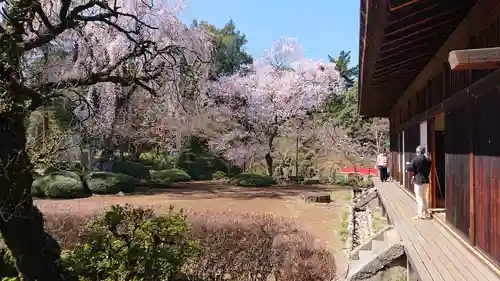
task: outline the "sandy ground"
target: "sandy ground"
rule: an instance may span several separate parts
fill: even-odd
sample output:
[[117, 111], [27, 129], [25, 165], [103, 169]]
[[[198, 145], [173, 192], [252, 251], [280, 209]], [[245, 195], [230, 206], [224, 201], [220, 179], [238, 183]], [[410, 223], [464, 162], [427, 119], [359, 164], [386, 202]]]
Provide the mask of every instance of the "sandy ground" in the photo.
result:
[[[296, 221], [299, 227], [314, 236], [335, 254], [338, 274], [344, 272], [346, 268], [346, 263], [342, 249], [344, 245], [339, 235], [339, 229], [346, 204], [346, 200], [349, 190], [326, 185], [308, 186], [280, 186], [264, 188], [242, 188], [213, 183], [190, 182], [175, 185], [170, 188], [149, 194], [143, 194], [119, 196], [93, 196], [89, 198], [66, 200], [36, 200], [35, 204], [44, 212], [88, 212], [93, 213], [104, 209], [109, 205], [126, 203], [150, 206], [167, 209], [171, 205], [180, 208], [195, 210], [201, 210], [208, 209], [218, 211], [265, 213], [291, 218]], [[324, 191], [332, 193], [333, 202], [329, 204], [315, 204], [307, 203], [300, 199], [300, 193], [307, 191]]]

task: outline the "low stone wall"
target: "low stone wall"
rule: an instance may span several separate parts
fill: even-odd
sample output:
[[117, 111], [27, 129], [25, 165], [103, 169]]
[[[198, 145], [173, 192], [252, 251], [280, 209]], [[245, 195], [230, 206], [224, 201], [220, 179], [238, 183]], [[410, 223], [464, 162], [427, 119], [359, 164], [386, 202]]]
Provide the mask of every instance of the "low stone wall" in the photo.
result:
[[350, 192], [351, 192], [351, 201], [348, 207], [348, 219], [347, 217], [348, 223], [347, 231], [346, 248], [347, 255], [349, 258], [350, 253], [355, 246], [354, 245], [355, 219], [354, 205], [353, 201], [355, 198], [355, 192], [353, 188]]

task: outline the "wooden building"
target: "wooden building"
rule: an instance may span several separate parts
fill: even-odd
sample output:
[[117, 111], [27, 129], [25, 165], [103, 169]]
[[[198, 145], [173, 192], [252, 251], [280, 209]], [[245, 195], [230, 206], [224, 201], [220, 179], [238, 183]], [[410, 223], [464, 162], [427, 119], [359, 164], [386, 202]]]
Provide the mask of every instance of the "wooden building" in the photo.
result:
[[445, 221], [469, 243], [497, 266], [500, 262], [500, 47], [500, 24], [500, 0], [361, 0], [359, 73], [359, 109], [361, 114], [367, 117], [386, 117], [390, 119], [391, 145], [392, 160], [390, 169], [393, 178], [409, 191], [413, 192], [409, 177], [404, 171], [404, 163], [415, 156], [415, 150], [418, 145], [425, 146], [432, 163], [430, 194], [431, 208], [445, 208]]

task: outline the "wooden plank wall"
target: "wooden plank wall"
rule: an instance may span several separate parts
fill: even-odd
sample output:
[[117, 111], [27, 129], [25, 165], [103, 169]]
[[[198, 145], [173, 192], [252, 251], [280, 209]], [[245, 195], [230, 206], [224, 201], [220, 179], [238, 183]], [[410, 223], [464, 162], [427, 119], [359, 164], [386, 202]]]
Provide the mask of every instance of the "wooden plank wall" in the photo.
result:
[[446, 220], [466, 236], [469, 237], [470, 233], [469, 215], [470, 211], [469, 204], [470, 200], [469, 185], [469, 164], [470, 142], [472, 135], [469, 124], [472, 116], [471, 113], [472, 105], [467, 105], [447, 112], [445, 116], [445, 161], [446, 176], [445, 183], [445, 187], [446, 201], [445, 205], [446, 211]]
[[[405, 140], [405, 161], [410, 162], [416, 155], [415, 151], [417, 147], [420, 143], [420, 128], [419, 124], [414, 124], [406, 129], [404, 134]], [[414, 189], [411, 183], [411, 175], [408, 173], [404, 173], [405, 181], [404, 187], [412, 193], [414, 193]]]
[[[446, 216], [449, 223], [457, 229], [463, 235], [468, 237], [471, 243], [500, 265], [500, 107], [500, 90], [498, 85], [491, 85], [485, 96], [467, 104], [462, 108], [446, 112], [445, 120], [446, 180]], [[427, 80], [427, 84], [399, 107], [392, 110], [391, 122], [394, 128], [398, 128], [409, 121], [415, 115], [428, 109], [467, 87], [495, 70], [473, 70], [451, 71], [447, 62], [443, 61], [441, 73]], [[483, 48], [500, 46], [500, 16], [495, 21], [479, 35], [469, 38], [469, 48]], [[418, 123], [405, 128], [405, 152], [396, 146], [391, 146], [391, 151], [396, 153], [394, 157], [401, 155], [400, 151], [406, 155], [406, 162], [413, 158], [414, 152], [419, 140]], [[400, 182], [405, 174], [395, 174], [394, 178]], [[413, 192], [407, 177], [405, 188]], [[392, 134], [400, 136], [401, 131], [391, 130]], [[398, 170], [393, 166], [393, 172]], [[469, 153], [474, 150], [474, 154]]]
[[475, 198], [475, 239], [476, 246], [499, 263], [500, 261], [500, 132], [499, 128], [500, 114], [500, 90], [493, 88], [489, 92], [484, 94], [475, 101], [474, 130], [474, 146], [475, 154], [474, 158]]
[[399, 162], [398, 144], [399, 144], [397, 139], [399, 135], [393, 134], [390, 138], [390, 168], [391, 177], [396, 180], [399, 176], [398, 164]]

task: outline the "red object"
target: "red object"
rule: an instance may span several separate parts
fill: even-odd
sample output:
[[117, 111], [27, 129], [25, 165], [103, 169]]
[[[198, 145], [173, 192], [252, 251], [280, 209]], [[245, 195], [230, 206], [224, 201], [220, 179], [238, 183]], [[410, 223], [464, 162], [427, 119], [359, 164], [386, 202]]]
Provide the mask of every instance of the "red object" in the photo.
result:
[[377, 170], [374, 168], [370, 168], [356, 167], [356, 169], [353, 167], [345, 167], [339, 169], [339, 172], [343, 174], [354, 174], [357, 172], [358, 174], [368, 176], [368, 175], [377, 176]]

